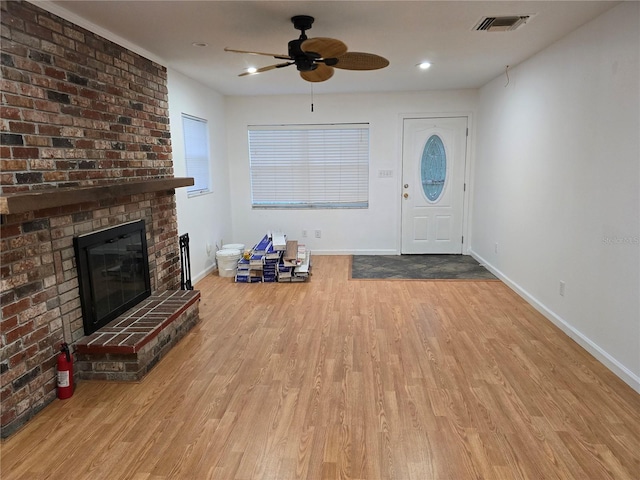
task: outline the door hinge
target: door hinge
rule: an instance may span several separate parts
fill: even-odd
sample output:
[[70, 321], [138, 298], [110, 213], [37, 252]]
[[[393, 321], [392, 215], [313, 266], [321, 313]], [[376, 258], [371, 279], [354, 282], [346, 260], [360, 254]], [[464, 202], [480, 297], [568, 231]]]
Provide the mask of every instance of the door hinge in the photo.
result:
[[463, 186], [463, 191], [466, 192], [466, 183], [464, 183]]
[[462, 243], [464, 243], [464, 236], [462, 236], [461, 244]]
[[468, 138], [468, 132], [469, 134], [468, 126], [466, 129], [466, 135]]

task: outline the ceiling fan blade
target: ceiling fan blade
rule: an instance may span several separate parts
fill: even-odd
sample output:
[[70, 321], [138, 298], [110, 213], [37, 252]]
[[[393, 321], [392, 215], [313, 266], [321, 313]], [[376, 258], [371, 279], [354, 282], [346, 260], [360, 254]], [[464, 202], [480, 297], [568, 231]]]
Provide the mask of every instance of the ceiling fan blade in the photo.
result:
[[350, 70], [372, 70], [384, 68], [389, 65], [389, 61], [385, 58], [374, 54], [359, 52], [347, 52], [337, 58], [337, 63], [333, 67]]
[[238, 75], [238, 76], [242, 76], [253, 75], [267, 71], [292, 65], [295, 64], [292, 62], [288, 62], [286, 63], [276, 64], [263, 67], [259, 68], [254, 72], [244, 72]]
[[267, 53], [263, 52], [247, 51], [243, 50], [231, 49], [225, 46], [224, 51], [228, 52], [239, 53], [268, 56], [279, 59], [292, 60], [288, 55], [280, 54]]
[[314, 52], [320, 55], [321, 58], [332, 58], [339, 57], [347, 52], [347, 46], [341, 41], [336, 39], [323, 37], [319, 37], [315, 38], [311, 38], [304, 41], [301, 45], [301, 49], [305, 52]]
[[311, 82], [322, 82], [327, 80], [333, 76], [334, 72], [334, 68], [320, 63], [315, 70], [307, 71], [301, 71], [300, 76], [305, 80]]

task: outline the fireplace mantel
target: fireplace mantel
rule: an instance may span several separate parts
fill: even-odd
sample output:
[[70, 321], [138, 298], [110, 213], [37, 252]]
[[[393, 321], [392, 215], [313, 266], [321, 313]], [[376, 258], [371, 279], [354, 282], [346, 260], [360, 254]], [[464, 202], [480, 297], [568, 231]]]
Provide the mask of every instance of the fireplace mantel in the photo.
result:
[[167, 190], [194, 185], [194, 179], [190, 177], [176, 177], [170, 178], [147, 179], [81, 187], [57, 188], [34, 191], [33, 190], [11, 194], [0, 195], [0, 214], [12, 214], [38, 210], [48, 208], [120, 197], [127, 195], [148, 193]]

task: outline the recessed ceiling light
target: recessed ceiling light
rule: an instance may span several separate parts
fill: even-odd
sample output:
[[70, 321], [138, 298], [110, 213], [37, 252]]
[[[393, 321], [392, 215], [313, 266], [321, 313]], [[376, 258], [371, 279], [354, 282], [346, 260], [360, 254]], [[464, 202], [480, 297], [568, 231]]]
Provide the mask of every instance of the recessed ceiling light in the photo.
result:
[[202, 42], [194, 42], [193, 41], [192, 46], [197, 47], [207, 47], [208, 45], [208, 43]]
[[256, 73], [257, 72], [257, 68], [255, 67], [251, 67], [247, 68], [247, 73], [252, 74]]
[[423, 70], [430, 68], [431, 64], [430, 62], [425, 62], [427, 61], [420, 63], [416, 65], [419, 68]]

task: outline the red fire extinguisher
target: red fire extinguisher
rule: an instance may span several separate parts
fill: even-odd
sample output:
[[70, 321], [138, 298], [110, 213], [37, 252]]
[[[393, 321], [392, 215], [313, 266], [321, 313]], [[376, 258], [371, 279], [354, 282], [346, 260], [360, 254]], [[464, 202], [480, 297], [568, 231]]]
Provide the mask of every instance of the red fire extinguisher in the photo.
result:
[[65, 399], [70, 398], [73, 394], [73, 360], [67, 343], [62, 343], [60, 349], [60, 353], [57, 358], [57, 395], [59, 399]]

